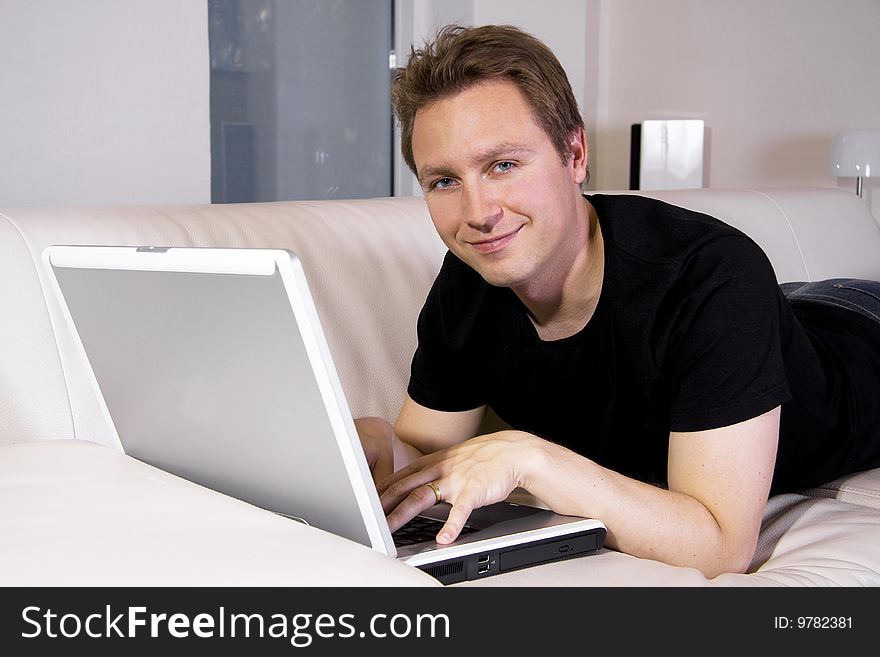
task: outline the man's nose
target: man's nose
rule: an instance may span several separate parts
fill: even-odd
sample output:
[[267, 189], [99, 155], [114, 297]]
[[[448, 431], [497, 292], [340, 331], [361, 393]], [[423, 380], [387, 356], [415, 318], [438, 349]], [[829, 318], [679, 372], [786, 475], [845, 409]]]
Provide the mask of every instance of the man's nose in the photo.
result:
[[494, 194], [481, 183], [470, 184], [464, 191], [463, 198], [463, 205], [464, 221], [473, 228], [484, 233], [489, 233], [502, 217], [503, 212], [500, 204]]

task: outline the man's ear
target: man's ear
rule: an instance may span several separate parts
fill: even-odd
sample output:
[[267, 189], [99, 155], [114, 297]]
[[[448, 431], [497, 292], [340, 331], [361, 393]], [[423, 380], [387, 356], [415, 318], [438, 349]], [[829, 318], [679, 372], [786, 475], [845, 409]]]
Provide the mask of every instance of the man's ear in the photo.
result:
[[578, 185], [582, 184], [587, 178], [588, 152], [588, 147], [584, 128], [579, 128], [571, 134], [568, 145], [569, 149], [569, 160], [567, 164], [572, 175], [572, 182]]

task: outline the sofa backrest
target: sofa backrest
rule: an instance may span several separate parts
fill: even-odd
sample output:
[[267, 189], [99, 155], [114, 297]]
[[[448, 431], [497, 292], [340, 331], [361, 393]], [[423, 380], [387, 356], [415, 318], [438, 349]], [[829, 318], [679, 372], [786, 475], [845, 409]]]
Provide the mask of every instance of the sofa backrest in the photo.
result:
[[[422, 198], [311, 201], [223, 205], [36, 208], [0, 209], [0, 418], [0, 443], [40, 439], [79, 438], [112, 444], [84, 368], [66, 332], [40, 260], [44, 247], [55, 244], [271, 247], [292, 249], [301, 257], [352, 414], [396, 418], [408, 379], [410, 361], [416, 342], [416, 318], [446, 250], [434, 231]], [[847, 276], [880, 279], [880, 229], [863, 202], [850, 192], [834, 189], [738, 190], [701, 189], [651, 193], [664, 200], [714, 215], [749, 233], [767, 252], [781, 281]]]
[[788, 189], [705, 189], [646, 192], [650, 196], [714, 216], [740, 229], [751, 237], [764, 249], [773, 265], [779, 282], [820, 280], [839, 277], [880, 279], [880, 226], [871, 214], [866, 203], [852, 192], [836, 188], [792, 188]]
[[82, 438], [108, 445], [112, 443], [85, 369], [64, 326], [56, 300], [50, 292], [41, 260], [42, 249], [52, 244], [90, 244], [288, 248], [300, 255], [348, 401], [355, 415], [393, 416], [400, 407], [408, 375], [408, 361], [415, 347], [417, 314], [446, 250], [434, 231], [422, 198], [346, 200], [223, 205], [75, 208], [21, 208], [0, 210], [0, 237], [3, 251], [0, 296], [4, 317], [0, 334], [0, 443], [35, 439]]

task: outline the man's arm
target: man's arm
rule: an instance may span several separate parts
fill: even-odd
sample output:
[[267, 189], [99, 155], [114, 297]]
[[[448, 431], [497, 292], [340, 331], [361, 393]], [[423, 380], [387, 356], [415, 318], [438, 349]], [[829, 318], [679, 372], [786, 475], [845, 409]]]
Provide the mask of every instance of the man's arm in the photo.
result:
[[724, 572], [742, 572], [748, 567], [754, 552], [772, 477], [778, 438], [779, 409], [731, 426], [706, 431], [670, 434], [667, 491], [609, 470], [565, 448], [520, 431], [505, 431], [475, 438], [415, 460], [379, 486], [392, 529], [434, 503], [433, 493], [424, 484], [436, 481], [453, 508], [440, 534], [455, 539], [474, 508], [503, 499], [516, 487], [520, 485], [558, 513], [602, 519], [608, 529], [607, 545], [623, 552], [672, 564], [699, 568], [708, 578]]
[[[379, 417], [361, 417], [354, 420], [374, 481], [378, 484], [399, 470], [426, 454], [454, 445], [476, 435], [486, 407], [482, 407], [462, 412], [443, 412], [430, 409], [416, 403], [407, 394], [395, 427]], [[429, 500], [434, 499], [432, 492]]]
[[[672, 564], [699, 568], [708, 578], [724, 572], [744, 572], [753, 556], [772, 478], [778, 439], [779, 413], [777, 409], [735, 425], [706, 431], [670, 434], [667, 490], [641, 483], [600, 467], [573, 454], [563, 455], [557, 446], [547, 444], [546, 460], [537, 470], [537, 478], [530, 491], [558, 512], [591, 515], [604, 521], [609, 530], [607, 545], [623, 552]], [[548, 477], [548, 472], [558, 472], [558, 478]]]
[[[476, 436], [485, 412], [485, 406], [461, 412], [448, 412], [431, 409], [419, 404], [407, 395], [394, 428], [393, 448], [394, 458], [394, 471], [398, 471], [408, 466], [423, 455], [440, 452], [445, 449], [459, 444]], [[423, 510], [437, 503], [434, 491], [426, 486], [427, 480], [407, 492], [408, 497], [417, 504], [420, 510], [408, 517], [403, 517], [398, 510], [399, 525], [391, 518], [392, 531]], [[377, 488], [381, 495], [386, 489], [389, 481], [393, 481], [396, 476], [392, 475], [384, 478], [376, 477]], [[397, 499], [393, 496], [382, 495], [382, 503], [386, 514], [395, 508], [389, 500]]]
[[[434, 452], [453, 446], [477, 435], [485, 410], [485, 406], [461, 412], [447, 412], [430, 409], [417, 403], [407, 395], [395, 426], [395, 433], [403, 442], [415, 448], [423, 454]], [[399, 469], [408, 463], [395, 461], [395, 469]]]

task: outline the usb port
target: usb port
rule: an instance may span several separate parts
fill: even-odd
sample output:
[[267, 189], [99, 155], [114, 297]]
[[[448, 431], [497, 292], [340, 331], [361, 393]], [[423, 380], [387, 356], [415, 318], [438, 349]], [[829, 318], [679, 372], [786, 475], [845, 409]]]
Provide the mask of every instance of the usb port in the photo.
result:
[[477, 561], [477, 574], [484, 574], [489, 572], [490, 568], [490, 556], [487, 554], [478, 556]]

